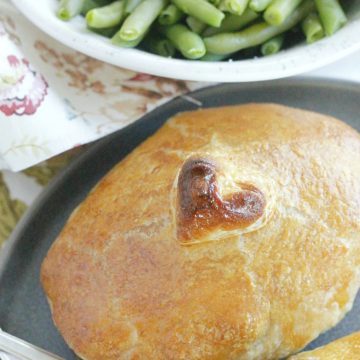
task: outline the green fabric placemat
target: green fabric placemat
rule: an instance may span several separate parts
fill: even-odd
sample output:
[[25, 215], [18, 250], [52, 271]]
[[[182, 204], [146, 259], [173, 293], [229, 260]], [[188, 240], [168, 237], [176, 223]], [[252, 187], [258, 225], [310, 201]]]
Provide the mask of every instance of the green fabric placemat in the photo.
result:
[[[8, 239], [16, 225], [28, 207], [21, 199], [12, 198], [8, 187], [0, 171], [0, 250], [5, 240]], [[46, 161], [46, 162], [23, 171], [23, 174], [32, 178], [40, 185], [45, 187], [55, 175], [69, 163], [77, 151], [70, 151]]]

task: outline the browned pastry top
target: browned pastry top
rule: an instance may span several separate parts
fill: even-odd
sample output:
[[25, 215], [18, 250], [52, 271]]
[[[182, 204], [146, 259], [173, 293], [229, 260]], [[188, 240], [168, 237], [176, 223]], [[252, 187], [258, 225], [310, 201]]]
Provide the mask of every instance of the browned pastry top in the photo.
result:
[[184, 244], [194, 243], [206, 238], [207, 233], [217, 228], [228, 229], [232, 229], [245, 228], [252, 224], [263, 215], [266, 202], [264, 194], [254, 186], [249, 184], [239, 184], [241, 187], [241, 191], [231, 194], [228, 198], [223, 199], [219, 193], [217, 178], [217, 173], [218, 169], [214, 162], [210, 160], [199, 158], [189, 158], [183, 165], [180, 171], [177, 188], [178, 193], [177, 196], [177, 234], [180, 241]]
[[252, 104], [243, 106], [220, 108], [178, 114], [115, 167], [97, 186], [73, 214], [50, 250], [42, 266], [41, 280], [51, 306], [54, 322], [69, 345], [84, 359], [105, 360], [139, 359], [143, 360], [278, 359], [299, 350], [320, 333], [335, 325], [350, 308], [359, 285], [360, 262], [360, 137], [357, 132], [338, 120], [319, 114], [269, 104]]

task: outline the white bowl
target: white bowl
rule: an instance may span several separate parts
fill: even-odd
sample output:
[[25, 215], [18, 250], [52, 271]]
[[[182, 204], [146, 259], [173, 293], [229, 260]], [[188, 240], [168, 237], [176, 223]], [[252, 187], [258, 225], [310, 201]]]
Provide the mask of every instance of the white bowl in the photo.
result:
[[124, 49], [112, 45], [109, 39], [95, 34], [87, 30], [83, 18], [79, 17], [69, 22], [63, 22], [55, 16], [58, 5], [58, 0], [37, 0], [35, 5], [35, 0], [13, 0], [14, 5], [32, 22], [48, 34], [66, 45], [90, 56], [115, 65], [137, 71], [165, 77], [187, 80], [218, 82], [241, 82], [267, 80], [290, 76], [310, 71], [333, 62], [355, 51], [360, 49], [360, 0], [354, 0], [348, 15], [349, 23], [334, 35], [311, 45], [302, 44], [268, 57], [228, 62], [210, 62], [194, 61], [165, 58], [135, 49]]

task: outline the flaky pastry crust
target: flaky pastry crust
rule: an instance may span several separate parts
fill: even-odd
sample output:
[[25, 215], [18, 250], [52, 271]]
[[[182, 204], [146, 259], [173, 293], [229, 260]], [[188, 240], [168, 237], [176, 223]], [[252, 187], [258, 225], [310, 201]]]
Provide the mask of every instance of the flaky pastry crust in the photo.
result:
[[202, 110], [177, 115], [118, 164], [97, 186], [73, 214], [50, 250], [42, 266], [41, 280], [52, 310], [54, 322], [70, 347], [84, 359], [120, 360], [125, 359], [189, 360], [198, 359], [278, 359], [298, 351], [321, 333], [337, 323], [351, 307], [360, 283], [360, 135], [346, 124], [327, 116], [272, 104], [251, 104], [240, 106]]
[[309, 352], [304, 352], [294, 356], [290, 357], [289, 360], [355, 360], [360, 359], [360, 332], [358, 332], [337, 340], [327, 345]]

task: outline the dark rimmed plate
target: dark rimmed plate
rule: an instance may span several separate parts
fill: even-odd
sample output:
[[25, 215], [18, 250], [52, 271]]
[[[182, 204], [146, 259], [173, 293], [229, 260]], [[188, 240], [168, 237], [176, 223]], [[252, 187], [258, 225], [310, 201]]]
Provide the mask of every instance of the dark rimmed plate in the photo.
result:
[[[182, 98], [178, 98], [160, 107], [124, 129], [94, 144], [49, 185], [19, 224], [8, 247], [0, 254], [0, 327], [10, 333], [62, 356], [66, 359], [76, 359], [75, 355], [66, 345], [53, 325], [48, 306], [39, 282], [39, 273], [40, 265], [48, 249], [63, 226], [67, 218], [73, 210], [102, 176], [135, 147], [155, 131], [170, 117], [180, 111], [197, 109], [196, 102], [202, 103], [202, 107], [210, 107], [251, 102], [274, 102], [316, 111], [339, 117], [360, 131], [360, 85], [347, 82], [314, 79], [296, 78], [288, 80], [247, 84], [220, 85], [204, 89], [190, 94], [197, 101], [192, 102]], [[339, 325], [314, 341], [308, 348], [313, 348], [360, 329], [360, 297], [359, 295], [353, 309]]]

